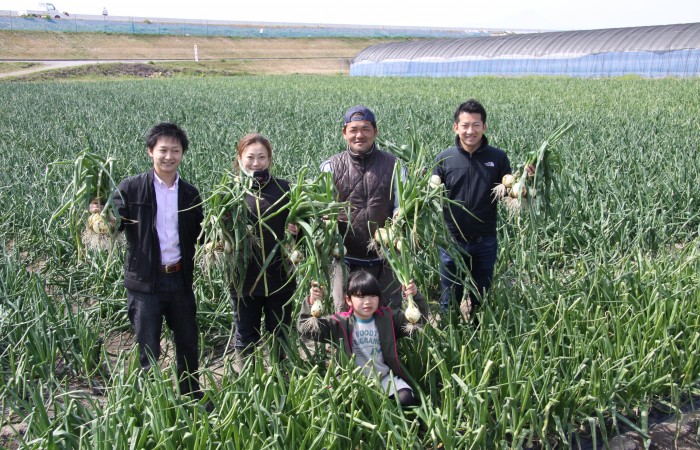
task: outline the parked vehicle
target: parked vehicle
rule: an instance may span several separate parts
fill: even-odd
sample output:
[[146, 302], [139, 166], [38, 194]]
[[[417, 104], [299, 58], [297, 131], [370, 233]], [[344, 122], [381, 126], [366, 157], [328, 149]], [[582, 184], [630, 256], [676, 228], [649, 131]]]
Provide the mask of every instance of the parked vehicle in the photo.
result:
[[55, 7], [53, 3], [40, 2], [37, 9], [31, 9], [23, 10], [19, 11], [19, 15], [23, 16], [32, 17], [49, 17], [54, 19], [58, 19], [70, 15], [66, 12], [62, 13]]

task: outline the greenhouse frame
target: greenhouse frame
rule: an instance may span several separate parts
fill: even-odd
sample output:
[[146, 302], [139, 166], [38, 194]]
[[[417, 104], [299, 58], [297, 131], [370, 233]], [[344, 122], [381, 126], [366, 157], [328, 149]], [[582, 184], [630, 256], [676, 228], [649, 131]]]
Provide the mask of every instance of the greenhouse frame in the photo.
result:
[[351, 64], [350, 76], [452, 77], [541, 75], [545, 76], [608, 77], [635, 75], [651, 78], [674, 77], [694, 77], [700, 75], [700, 23], [589, 30], [516, 34], [501, 36], [422, 40], [388, 43], [371, 46], [358, 53]]

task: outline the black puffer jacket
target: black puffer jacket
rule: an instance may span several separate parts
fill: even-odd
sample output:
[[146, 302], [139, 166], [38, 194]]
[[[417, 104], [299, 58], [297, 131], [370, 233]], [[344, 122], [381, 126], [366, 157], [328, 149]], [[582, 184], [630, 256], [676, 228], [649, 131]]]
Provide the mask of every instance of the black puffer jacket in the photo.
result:
[[[156, 197], [154, 185], [154, 171], [123, 179], [114, 195], [114, 203], [121, 217], [121, 225], [120, 230], [124, 231], [128, 246], [125, 264], [124, 284], [126, 288], [138, 292], [151, 293], [155, 291], [156, 280], [160, 273], [161, 257], [159, 240], [155, 224], [156, 212]], [[195, 187], [179, 178], [178, 193], [178, 229], [184, 274], [187, 287], [192, 290], [195, 246], [201, 230], [201, 223], [203, 219], [203, 211], [199, 192]]]

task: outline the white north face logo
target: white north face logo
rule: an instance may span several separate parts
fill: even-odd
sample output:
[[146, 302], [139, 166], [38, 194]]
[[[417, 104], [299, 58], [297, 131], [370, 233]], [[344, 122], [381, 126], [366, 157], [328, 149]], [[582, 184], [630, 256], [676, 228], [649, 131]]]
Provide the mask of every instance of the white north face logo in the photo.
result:
[[490, 167], [495, 167], [495, 163], [493, 162], [487, 162], [486, 161], [485, 166]]

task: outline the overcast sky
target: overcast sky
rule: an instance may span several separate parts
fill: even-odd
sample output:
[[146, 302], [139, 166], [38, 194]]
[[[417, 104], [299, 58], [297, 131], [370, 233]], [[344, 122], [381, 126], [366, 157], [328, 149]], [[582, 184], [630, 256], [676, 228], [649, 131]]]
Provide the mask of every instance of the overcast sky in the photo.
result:
[[[700, 0], [592, 0], [582, 1], [560, 0], [483, 0], [479, 1], [431, 0], [379, 0], [357, 1], [319, 0], [199, 0], [188, 2], [177, 0], [100, 0], [47, 0], [54, 3], [59, 10], [77, 14], [100, 14], [105, 6], [110, 15], [146, 17], [178, 18], [300, 23], [416, 26], [462, 28], [469, 29], [490, 28], [554, 30], [588, 29], [700, 22]], [[0, 9], [19, 10], [24, 5], [36, 3], [31, 0], [0, 0]]]

